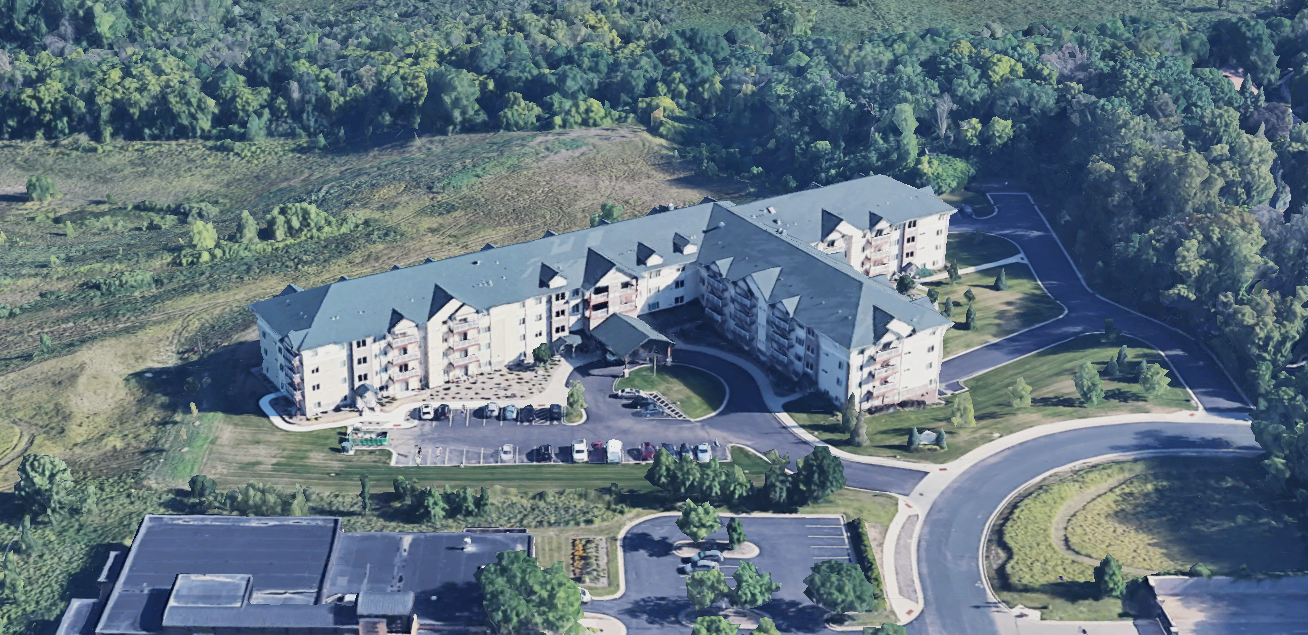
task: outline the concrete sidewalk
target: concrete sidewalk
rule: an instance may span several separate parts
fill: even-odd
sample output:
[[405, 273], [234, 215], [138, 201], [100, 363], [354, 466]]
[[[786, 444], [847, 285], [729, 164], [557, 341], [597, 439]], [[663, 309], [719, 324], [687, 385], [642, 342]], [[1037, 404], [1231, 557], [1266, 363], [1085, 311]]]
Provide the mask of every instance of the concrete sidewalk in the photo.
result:
[[[983, 264], [978, 266], [960, 269], [958, 274], [963, 275], [999, 267], [1009, 264], [1017, 263], [1028, 264], [1024, 253], [1019, 254], [1008, 258]], [[949, 278], [947, 273], [942, 273], [923, 278], [918, 279], [918, 283], [930, 282]]]

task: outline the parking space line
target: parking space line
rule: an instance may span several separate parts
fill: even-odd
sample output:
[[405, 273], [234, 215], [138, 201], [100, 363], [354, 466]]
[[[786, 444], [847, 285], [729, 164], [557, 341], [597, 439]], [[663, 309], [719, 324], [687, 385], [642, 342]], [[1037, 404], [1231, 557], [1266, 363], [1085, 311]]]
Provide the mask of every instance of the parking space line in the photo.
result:
[[810, 538], [844, 538], [846, 537], [842, 534], [838, 535], [810, 535], [806, 537]]
[[810, 545], [810, 548], [827, 548], [848, 549], [847, 545]]
[[837, 528], [841, 526], [839, 525], [823, 524], [825, 525], [805, 525], [806, 528]]
[[844, 558], [844, 556], [814, 556], [813, 559], [839, 559]]

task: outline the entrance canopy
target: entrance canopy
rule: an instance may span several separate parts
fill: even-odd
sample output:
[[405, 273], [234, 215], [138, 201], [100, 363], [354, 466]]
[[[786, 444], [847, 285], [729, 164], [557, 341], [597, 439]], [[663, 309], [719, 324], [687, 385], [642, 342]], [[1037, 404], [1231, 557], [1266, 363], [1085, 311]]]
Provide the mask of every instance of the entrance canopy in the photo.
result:
[[591, 330], [591, 335], [612, 354], [625, 359], [649, 344], [654, 343], [670, 346], [674, 343], [640, 319], [621, 313], [616, 313]]

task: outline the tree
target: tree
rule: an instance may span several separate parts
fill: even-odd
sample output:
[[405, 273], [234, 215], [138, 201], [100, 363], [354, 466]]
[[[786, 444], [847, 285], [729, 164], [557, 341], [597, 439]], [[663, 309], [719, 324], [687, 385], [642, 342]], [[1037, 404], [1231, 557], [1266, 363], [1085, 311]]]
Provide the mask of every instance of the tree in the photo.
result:
[[815, 15], [813, 10], [797, 3], [783, 1], [774, 3], [764, 15], [759, 29], [779, 40], [795, 37], [806, 37], [810, 35], [815, 22]]
[[258, 225], [248, 210], [243, 210], [239, 218], [237, 236], [237, 242], [242, 243], [255, 243], [259, 242], [259, 229]]
[[4, 573], [4, 596], [10, 599], [15, 603], [22, 604], [26, 598], [26, 589], [25, 582], [22, 578], [17, 569], [16, 560], [10, 553], [6, 553], [4, 557], [3, 571]]
[[867, 435], [867, 429], [866, 416], [864, 412], [860, 411], [857, 416], [855, 428], [850, 437], [851, 444], [857, 447], [866, 447], [870, 442]]
[[432, 522], [446, 518], [447, 512], [447, 503], [441, 492], [431, 487], [422, 489], [415, 497], [412, 516], [420, 522]]
[[39, 349], [41, 354], [45, 355], [50, 354], [53, 350], [53, 345], [52, 338], [47, 334], [41, 334], [39, 337]]
[[764, 617], [765, 618], [760, 618], [758, 626], [753, 632], [754, 635], [781, 635], [779, 630], [771, 619]]
[[195, 221], [190, 228], [190, 242], [192, 247], [202, 251], [212, 249], [216, 246], [218, 238], [216, 230], [211, 223], [203, 221]]
[[747, 538], [741, 520], [737, 517], [732, 517], [728, 522], [727, 526], [728, 544], [728, 549], [735, 550], [741, 545], [745, 543]]
[[901, 274], [896, 281], [896, 285], [897, 291], [901, 294], [909, 294], [917, 285], [916, 280], [911, 275], [905, 274]]
[[280, 516], [285, 514], [288, 505], [288, 501], [280, 489], [273, 485], [259, 482], [249, 482], [244, 487], [229, 491], [227, 495], [227, 506], [229, 510], [243, 516]]
[[666, 491], [671, 491], [672, 481], [675, 475], [676, 464], [677, 460], [666, 448], [660, 448], [654, 455], [653, 461], [644, 478], [656, 488]]
[[917, 452], [921, 447], [921, 435], [918, 429], [914, 427], [910, 429], [910, 431], [906, 445], [909, 452]]
[[1105, 327], [1103, 341], [1109, 343], [1116, 341], [1121, 332], [1121, 329], [1115, 328], [1114, 325], [1113, 319], [1109, 318], [1105, 318]]
[[542, 365], [548, 362], [552, 357], [552, 352], [548, 344], [549, 343], [542, 342], [536, 347], [532, 351], [533, 360], [538, 364]]
[[[1007, 144], [1014, 136], [1013, 122], [993, 116], [981, 131], [981, 138], [989, 148], [994, 149]], [[1005, 57], [997, 55], [991, 59]]]
[[247, 120], [243, 136], [244, 141], [249, 142], [257, 142], [266, 139], [266, 131], [265, 122], [258, 117], [257, 114], [251, 113]]
[[974, 303], [976, 299], [976, 296], [974, 292], [971, 288], [967, 288], [964, 293], [964, 297], [968, 304], [970, 305]]
[[728, 586], [723, 573], [716, 569], [692, 572], [686, 580], [687, 597], [697, 610], [703, 610], [724, 598], [728, 597], [731, 590]]
[[1094, 581], [1097, 594], [1101, 599], [1110, 597], [1115, 598], [1121, 598], [1125, 592], [1126, 584], [1120, 564], [1109, 553], [1094, 570]]
[[503, 551], [496, 554], [496, 561], [478, 570], [473, 576], [482, 588], [484, 610], [495, 631], [504, 635], [525, 635], [541, 633], [552, 635], [581, 635], [584, 631], [579, 622], [582, 616], [581, 592], [577, 584], [568, 577], [561, 561], [543, 570], [535, 558], [522, 551]]
[[75, 236], [75, 230], [73, 226], [71, 221], [65, 221], [64, 225], [64, 229], [65, 237], [71, 238]]
[[736, 583], [728, 596], [731, 605], [736, 608], [743, 609], [752, 609], [767, 603], [772, 600], [772, 595], [781, 588], [781, 584], [772, 582], [771, 574], [759, 572], [753, 564], [747, 561], [741, 563], [738, 569], [732, 576]]
[[726, 475], [725, 471], [715, 455], [709, 462], [700, 465], [699, 476], [695, 484], [695, 493], [701, 500], [708, 501], [719, 500], [722, 495], [722, 491]]
[[955, 284], [962, 278], [956, 261], [949, 261], [946, 266], [946, 271], [951, 284]]
[[951, 403], [951, 415], [950, 422], [957, 427], [974, 427], [976, 424], [974, 407], [972, 398], [970, 392], [964, 392], [955, 396]]
[[367, 514], [370, 507], [370, 478], [368, 474], [364, 473], [359, 476], [361, 489], [358, 497], [361, 501], [363, 513]]
[[948, 449], [946, 438], [946, 431], [942, 428], [936, 432], [937, 436], [936, 439], [935, 444], [942, 452]]
[[1118, 366], [1119, 370], [1123, 370], [1126, 368], [1128, 360], [1128, 350], [1126, 345], [1122, 345], [1119, 349], [1115, 359]]
[[1157, 364], [1147, 364], [1140, 376], [1139, 382], [1146, 395], [1153, 396], [1159, 395], [1167, 389], [1171, 380], [1167, 375], [1168, 371]]
[[994, 283], [994, 286], [997, 291], [1007, 291], [1007, 285], [1005, 269], [1002, 267]]
[[864, 612], [876, 609], [879, 593], [877, 588], [869, 582], [857, 564], [833, 559], [819, 561], [813, 566], [810, 575], [805, 578], [805, 596], [822, 608], [840, 614], [855, 611]]
[[858, 410], [856, 396], [850, 392], [841, 412], [841, 426], [843, 431], [848, 434], [853, 432], [856, 426], [856, 421]]
[[1214, 575], [1209, 567], [1200, 562], [1201, 563], [1196, 563], [1190, 568], [1189, 573], [1190, 577], [1199, 577], [1210, 578]]
[[672, 475], [669, 481], [670, 491], [678, 498], [697, 495], [699, 489], [700, 473], [700, 465], [687, 453], [681, 457], [673, 466]]
[[39, 175], [33, 175], [28, 178], [26, 185], [26, 192], [29, 200], [34, 201], [43, 202], [48, 201], [62, 197], [53, 181], [47, 177]]
[[1108, 377], [1117, 377], [1120, 373], [1120, 369], [1115, 356], [1111, 358], [1106, 362], [1103, 374]]
[[780, 509], [789, 505], [791, 489], [792, 475], [785, 471], [785, 464], [778, 465], [774, 463], [765, 474], [763, 493], [765, 504], [774, 509]]
[[954, 305], [951, 297], [946, 297], [942, 303], [940, 313], [945, 317], [952, 318]]
[[1085, 403], [1092, 406], [1097, 404], [1104, 396], [1103, 382], [1093, 365], [1088, 361], [1083, 363], [1077, 368], [1073, 379], [1076, 390]]
[[796, 476], [801, 494], [797, 499], [802, 504], [820, 503], [834, 493], [845, 488], [846, 482], [843, 463], [831, 453], [829, 446], [817, 446], [810, 455], [799, 462]]
[[38, 517], [43, 514], [58, 515], [64, 513], [72, 505], [74, 485], [70, 470], [62, 460], [52, 455], [36, 454], [25, 454], [18, 469], [18, 481], [14, 487], [15, 494], [28, 514]]
[[1022, 377], [1019, 377], [1014, 384], [1007, 389], [1011, 406], [1014, 408], [1026, 408], [1031, 406], [1031, 397], [1032, 387], [1027, 384]]
[[307, 496], [304, 487], [297, 484], [295, 493], [290, 503], [287, 515], [294, 517], [301, 517], [309, 515], [309, 509]]
[[692, 635], [737, 635], [739, 629], [736, 625], [725, 618], [720, 616], [703, 616], [697, 618], [692, 629]]
[[935, 303], [939, 300], [939, 289], [932, 287], [927, 290], [927, 296], [930, 302]]
[[978, 328], [977, 319], [977, 315], [975, 307], [969, 303], [965, 315], [965, 328], [970, 331], [976, 330]]
[[31, 518], [30, 514], [25, 514], [22, 519], [20, 529], [19, 544], [25, 556], [35, 555], [41, 549], [41, 544], [31, 533]]
[[706, 502], [699, 506], [689, 499], [684, 502], [681, 516], [676, 522], [677, 527], [688, 537], [695, 542], [700, 542], [718, 530], [721, 526], [721, 522], [717, 512], [710, 503]]
[[615, 223], [623, 220], [624, 211], [624, 207], [611, 201], [607, 201], [601, 204], [601, 213], [590, 215], [590, 226], [593, 227], [600, 225], [601, 221], [609, 223]]
[[754, 487], [752, 483], [746, 476], [742, 468], [738, 465], [733, 463], [730, 469], [726, 471], [726, 478], [722, 490], [722, 494], [726, 500], [732, 503], [737, 503], [746, 500], [752, 493]]
[[567, 408], [570, 413], [581, 413], [587, 406], [585, 401], [584, 386], [579, 380], [573, 380], [569, 386], [566, 402]]
[[197, 474], [189, 480], [189, 496], [192, 500], [201, 501], [208, 499], [216, 493], [217, 485], [214, 480], [204, 475]]

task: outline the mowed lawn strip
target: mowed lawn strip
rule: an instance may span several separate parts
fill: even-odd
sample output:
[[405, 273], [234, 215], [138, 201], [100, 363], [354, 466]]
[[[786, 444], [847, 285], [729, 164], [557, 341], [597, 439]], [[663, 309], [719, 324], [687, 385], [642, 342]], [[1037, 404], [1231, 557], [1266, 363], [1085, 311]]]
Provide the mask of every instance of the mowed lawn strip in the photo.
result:
[[[832, 411], [815, 409], [812, 397], [786, 403], [786, 410], [800, 425], [823, 441], [846, 451], [873, 456], [896, 456], [903, 459], [939, 463], [950, 461], [993, 439], [1041, 424], [1074, 419], [1133, 413], [1168, 412], [1194, 409], [1189, 396], [1162, 355], [1136, 339], [1121, 337], [1114, 343], [1103, 343], [1101, 334], [1091, 334], [1072, 339], [965, 381], [974, 404], [977, 426], [963, 429], [950, 424], [952, 398], [946, 398], [944, 403], [921, 410], [896, 412], [866, 417], [869, 446], [856, 447], [849, 443], [848, 435], [839, 429], [839, 421]], [[1161, 365], [1170, 372], [1171, 386], [1160, 395], [1147, 398], [1133, 376], [1113, 378], [1103, 377], [1105, 399], [1095, 406], [1085, 406], [1074, 388], [1072, 377], [1077, 367], [1088, 360], [1102, 373], [1106, 360], [1115, 355], [1121, 343], [1128, 346], [1129, 366], [1140, 360]], [[912, 427], [922, 430], [946, 429], [948, 450], [938, 451], [933, 448], [910, 454], [905, 445]], [[1032, 387], [1032, 407], [1012, 408], [1006, 391], [1020, 376]]]
[[694, 367], [677, 364], [662, 366], [656, 372], [649, 366], [641, 367], [630, 372], [629, 376], [619, 380], [617, 384], [617, 389], [634, 388], [646, 391], [656, 391], [675, 405], [688, 417], [693, 419], [710, 415], [721, 407], [726, 397], [726, 387], [720, 379], [712, 374]]
[[[1002, 260], [1019, 255], [1020, 251], [1016, 244], [1004, 238], [988, 234], [971, 231], [969, 232], [952, 232], [947, 236], [946, 260], [956, 262], [960, 270]], [[983, 215], [990, 212], [978, 212]]]
[[[1003, 266], [1006, 276], [1007, 290], [997, 291], [993, 283], [1000, 272], [998, 268], [963, 275], [957, 283], [950, 283], [947, 279], [926, 283], [922, 286], [937, 289], [941, 308], [947, 298], [954, 304], [953, 319], [955, 323], [944, 335], [944, 353], [945, 357], [974, 348], [1060, 316], [1064, 312], [1064, 307], [1047, 294], [1027, 265], [1015, 263]], [[971, 331], [965, 326], [968, 303], [963, 295], [970, 288], [977, 297], [973, 304], [977, 317], [977, 328]]]

